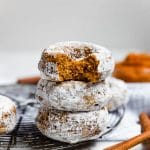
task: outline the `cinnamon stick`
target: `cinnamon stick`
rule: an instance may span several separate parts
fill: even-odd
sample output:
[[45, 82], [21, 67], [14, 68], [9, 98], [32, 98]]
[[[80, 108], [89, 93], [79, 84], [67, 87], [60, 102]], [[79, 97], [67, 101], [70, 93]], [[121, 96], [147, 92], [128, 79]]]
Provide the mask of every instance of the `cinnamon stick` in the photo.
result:
[[[140, 115], [140, 120], [141, 128], [141, 132], [143, 132], [150, 131], [150, 120], [148, 114], [144, 112], [143, 111]], [[150, 143], [150, 139], [146, 140], [143, 144], [149, 144]]]
[[103, 150], [127, 150], [131, 148], [132, 148], [132, 147], [144, 142], [145, 141], [150, 138], [150, 131], [146, 131], [148, 132], [143, 132], [143, 133], [128, 140], [115, 145], [107, 148]]
[[104, 150], [128, 150], [128, 149], [141, 143], [148, 142], [146, 141], [150, 139], [150, 120], [148, 114], [147, 114], [143, 112], [142, 112], [139, 117], [140, 118], [140, 122], [143, 133], [128, 140], [115, 145], [107, 148]]
[[148, 114], [144, 112], [141, 113], [139, 119], [140, 117], [140, 122], [142, 130], [142, 132], [150, 131], [150, 120]]
[[40, 76], [35, 76], [31, 77], [21, 78], [17, 80], [17, 83], [22, 84], [37, 84], [40, 79]]

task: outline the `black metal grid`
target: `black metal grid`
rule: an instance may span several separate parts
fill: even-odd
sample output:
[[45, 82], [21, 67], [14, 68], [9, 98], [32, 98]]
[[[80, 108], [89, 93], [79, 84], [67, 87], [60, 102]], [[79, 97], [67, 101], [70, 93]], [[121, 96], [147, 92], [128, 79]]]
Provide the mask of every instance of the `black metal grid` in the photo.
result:
[[122, 107], [118, 110], [110, 113], [109, 116], [109, 127], [107, 127], [107, 131], [97, 140], [96, 140], [74, 144], [69, 144], [56, 141], [50, 139], [42, 135], [35, 125], [35, 118], [37, 114], [38, 108], [39, 106], [34, 99], [35, 86], [23, 85], [10, 85], [8, 86], [0, 86], [0, 93], [9, 97], [13, 98], [13, 99], [17, 104], [18, 108], [17, 113], [18, 111], [18, 122], [14, 131], [8, 134], [0, 136], [0, 149], [4, 150], [7, 149], [7, 150], [12, 149], [26, 149], [47, 150], [51, 149], [49, 150], [75, 149], [80, 149], [87, 147], [95, 142], [99, 142], [101, 139], [102, 141], [104, 134], [106, 138], [108, 133], [112, 130], [119, 124], [123, 117], [125, 111], [125, 107]]

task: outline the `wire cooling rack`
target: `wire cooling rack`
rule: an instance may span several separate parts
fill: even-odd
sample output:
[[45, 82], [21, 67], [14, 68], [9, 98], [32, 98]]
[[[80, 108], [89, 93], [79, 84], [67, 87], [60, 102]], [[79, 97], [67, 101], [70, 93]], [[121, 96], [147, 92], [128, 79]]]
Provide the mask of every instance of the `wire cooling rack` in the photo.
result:
[[119, 124], [123, 117], [124, 116], [125, 108], [123, 107], [113, 112], [109, 113], [109, 125], [107, 129], [99, 139], [91, 141], [78, 143], [76, 144], [69, 144], [56, 141], [50, 139], [41, 134], [39, 130], [37, 128], [35, 124], [35, 119], [38, 111], [39, 105], [34, 98], [34, 95], [36, 87], [35, 86], [27, 85], [20, 85], [16, 84], [14, 85], [0, 86], [0, 93], [13, 99], [16, 103], [18, 107], [17, 109], [18, 117], [18, 122], [15, 128], [11, 133], [3, 135], [0, 136], [0, 148], [1, 150], [18, 149], [33, 150], [31, 149], [42, 150], [53, 150], [72, 149], [70, 150], [77, 149], [83, 149], [89, 145], [94, 145], [95, 142], [100, 142], [103, 138], [103, 136], [107, 137], [108, 134]]

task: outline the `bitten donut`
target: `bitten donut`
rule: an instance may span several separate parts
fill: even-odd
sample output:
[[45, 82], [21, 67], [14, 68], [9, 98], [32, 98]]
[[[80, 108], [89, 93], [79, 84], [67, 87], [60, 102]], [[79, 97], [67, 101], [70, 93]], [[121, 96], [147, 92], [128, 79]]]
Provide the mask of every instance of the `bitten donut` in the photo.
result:
[[13, 130], [16, 124], [16, 106], [14, 102], [12, 102], [12, 100], [4, 96], [1, 96], [0, 94], [0, 134], [7, 133]]
[[127, 86], [124, 81], [111, 77], [110, 76], [107, 80], [109, 84], [112, 95], [111, 99], [109, 101], [108, 106], [108, 110], [111, 111], [115, 110], [122, 105], [127, 103], [129, 100], [129, 96], [127, 88]]
[[36, 99], [42, 103], [46, 101], [48, 102], [48, 105], [54, 108], [59, 110], [70, 111], [87, 111], [98, 110], [103, 107], [107, 104], [112, 95], [110, 90], [109, 88], [109, 84], [106, 82], [93, 83], [80, 81], [71, 81], [57, 82], [53, 82], [46, 80], [41, 79], [38, 84], [37, 87], [36, 95]]
[[97, 138], [104, 132], [107, 125], [108, 119], [108, 113], [106, 108], [102, 108], [101, 110], [88, 112], [70, 112], [55, 110], [50, 108], [45, 105], [40, 108], [39, 113], [36, 120], [38, 129], [46, 136], [52, 139], [68, 143], [75, 143], [83, 141], [95, 139]]
[[41, 57], [38, 67], [41, 73], [41, 77], [42, 79], [46, 79], [52, 81], [57, 81], [55, 82], [71, 80], [86, 81], [95, 82], [104, 80], [107, 76], [110, 76], [114, 68], [114, 61], [111, 55], [111, 52], [105, 48], [91, 43], [72, 41], [68, 42], [63, 42], [57, 43], [44, 50]]

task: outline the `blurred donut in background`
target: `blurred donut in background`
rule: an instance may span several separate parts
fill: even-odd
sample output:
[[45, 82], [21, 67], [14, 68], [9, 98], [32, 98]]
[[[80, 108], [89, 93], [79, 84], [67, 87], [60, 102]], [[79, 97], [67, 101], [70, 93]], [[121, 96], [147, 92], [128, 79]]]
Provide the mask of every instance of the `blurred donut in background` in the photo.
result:
[[16, 124], [16, 106], [14, 102], [10, 99], [7, 97], [0, 95], [0, 134], [4, 134], [9, 132], [13, 130]]

